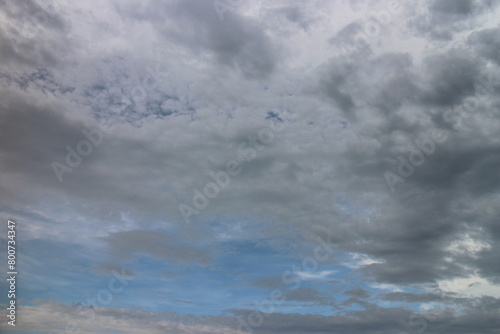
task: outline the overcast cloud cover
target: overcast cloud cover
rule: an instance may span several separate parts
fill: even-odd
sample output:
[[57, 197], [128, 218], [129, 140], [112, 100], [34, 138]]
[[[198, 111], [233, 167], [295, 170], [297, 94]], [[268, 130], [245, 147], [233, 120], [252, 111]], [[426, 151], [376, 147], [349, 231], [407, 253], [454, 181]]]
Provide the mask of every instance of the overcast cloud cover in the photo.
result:
[[[18, 306], [16, 327], [7, 325], [7, 282], [1, 279], [1, 331], [23, 333], [312, 333], [374, 334], [429, 333], [500, 333], [500, 173], [500, 8], [494, 0], [369, 1], [365, 0], [202, 0], [92, 1], [30, 0], [0, 2], [0, 161], [2, 173], [0, 184], [2, 227], [10, 219], [17, 222], [18, 264]], [[7, 232], [0, 239], [2, 249], [7, 249]], [[2, 275], [8, 272], [3, 258]]]

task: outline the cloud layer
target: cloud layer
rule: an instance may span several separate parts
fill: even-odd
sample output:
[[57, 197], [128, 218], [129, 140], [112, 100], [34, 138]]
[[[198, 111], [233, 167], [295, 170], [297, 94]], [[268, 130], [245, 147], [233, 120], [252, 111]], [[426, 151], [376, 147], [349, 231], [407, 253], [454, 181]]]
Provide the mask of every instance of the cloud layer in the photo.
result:
[[[66, 333], [68, 323], [76, 323], [82, 333], [228, 332], [291, 333], [331, 332], [354, 333], [496, 333], [500, 311], [499, 224], [500, 88], [498, 6], [492, 1], [425, 1], [417, 3], [385, 1], [210, 1], [109, 1], [76, 3], [34, 0], [17, 3], [1, 2], [0, 143], [2, 218], [18, 221], [20, 289], [19, 321], [15, 329], [2, 322], [0, 328], [23, 332]], [[137, 277], [105, 304], [96, 297], [122, 267]], [[82, 309], [95, 315], [93, 322], [86, 321]]]

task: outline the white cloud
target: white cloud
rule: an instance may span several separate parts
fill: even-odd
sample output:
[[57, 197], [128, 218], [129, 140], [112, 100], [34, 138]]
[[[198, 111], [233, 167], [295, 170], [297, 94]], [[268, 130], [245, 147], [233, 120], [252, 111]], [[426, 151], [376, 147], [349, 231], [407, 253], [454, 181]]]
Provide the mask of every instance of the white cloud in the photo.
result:
[[331, 278], [329, 277], [335, 273], [335, 271], [329, 270], [326, 270], [322, 271], [314, 272], [298, 271], [294, 273], [302, 280], [327, 280]]
[[492, 245], [487, 241], [483, 238], [481, 239], [473, 238], [470, 234], [466, 234], [461, 236], [456, 240], [451, 243], [446, 250], [455, 255], [468, 255], [477, 258], [477, 254], [482, 251], [491, 249]]
[[357, 269], [362, 267], [364, 266], [368, 266], [374, 264], [379, 264], [384, 262], [379, 260], [374, 259], [369, 256], [365, 254], [353, 253], [350, 254], [350, 260], [342, 264], [348, 267], [353, 269]]
[[442, 290], [446, 292], [450, 292], [457, 293], [464, 296], [471, 297], [491, 296], [496, 298], [500, 298], [500, 284], [496, 284], [492, 283], [485, 279], [478, 276], [473, 276], [466, 278], [460, 278], [449, 280], [443, 280], [438, 282], [438, 287]]

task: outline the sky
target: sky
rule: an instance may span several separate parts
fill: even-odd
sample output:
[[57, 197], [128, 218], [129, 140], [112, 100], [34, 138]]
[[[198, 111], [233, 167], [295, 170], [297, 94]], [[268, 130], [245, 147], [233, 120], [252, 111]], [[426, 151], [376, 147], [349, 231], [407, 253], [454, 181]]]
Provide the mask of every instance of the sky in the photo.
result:
[[[500, 326], [500, 173], [500, 3], [490, 0], [369, 1], [365, 0], [145, 0], [110, 0], [92, 1], [28, 0], [0, 2], [0, 206], [1, 232], [0, 332], [5, 333], [191, 334], [270, 333], [414, 334], [498, 334]], [[16, 327], [7, 323], [7, 220], [16, 222]]]

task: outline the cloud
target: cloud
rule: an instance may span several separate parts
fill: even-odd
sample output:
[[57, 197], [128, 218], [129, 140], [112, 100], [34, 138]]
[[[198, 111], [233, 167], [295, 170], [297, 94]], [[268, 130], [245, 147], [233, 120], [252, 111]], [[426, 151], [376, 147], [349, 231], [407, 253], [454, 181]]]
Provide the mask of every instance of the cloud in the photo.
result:
[[[63, 333], [68, 328], [78, 328], [84, 333], [111, 330], [127, 333], [160, 333], [166, 331], [177, 331], [181, 333], [206, 333], [210, 332], [223, 333], [234, 332], [240, 323], [233, 316], [220, 316], [199, 318], [187, 316], [183, 317], [171, 312], [148, 312], [137, 310], [116, 309], [104, 307], [100, 307], [89, 310], [47, 301], [39, 301], [37, 306], [24, 306], [19, 310], [27, 315], [22, 319], [22, 325], [15, 327], [24, 330], [36, 330], [42, 333]], [[413, 321], [409, 321], [412, 311], [400, 308], [380, 309], [353, 312], [350, 318], [343, 316], [326, 316], [276, 313], [269, 316], [263, 325], [255, 329], [257, 332], [264, 333], [292, 331], [292, 333], [302, 333], [305, 328], [315, 332], [333, 330], [354, 333], [376, 333], [382, 331], [414, 330], [420, 328], [421, 323], [415, 321], [418, 319], [425, 320], [427, 329], [439, 333], [446, 333], [447, 326], [457, 326], [457, 333], [467, 333], [468, 329], [460, 327], [467, 323], [473, 325], [483, 333], [494, 333], [498, 325], [497, 311], [494, 307], [488, 309], [488, 305], [493, 306], [492, 300], [480, 299], [476, 305], [478, 311], [471, 310], [470, 314], [458, 315], [448, 311], [443, 311], [433, 314], [423, 314], [412, 317]], [[247, 310], [235, 310], [234, 313], [249, 314]], [[47, 321], [49, 315], [58, 315], [53, 320]], [[93, 320], [89, 321], [90, 316]]]
[[464, 30], [471, 29], [475, 26], [475, 20], [482, 14], [488, 11], [494, 10], [496, 6], [495, 2], [487, 1], [460, 0], [458, 1], [437, 1], [428, 1], [421, 3], [418, 9], [419, 14], [418, 19], [412, 18], [409, 23], [410, 27], [415, 29], [418, 35], [423, 35], [427, 37], [432, 41], [436, 41], [440, 42], [453, 40], [454, 36]]
[[[192, 262], [198, 263], [204, 265], [211, 263], [211, 259], [209, 255], [206, 251], [189, 246], [177, 241], [169, 235], [151, 231], [138, 230], [134, 231], [130, 231], [114, 233], [104, 238], [110, 248], [110, 254], [118, 258], [128, 258], [135, 254], [143, 254], [150, 255], [165, 261], [172, 261], [185, 264]], [[134, 245], [134, 248], [130, 248], [130, 245]]]
[[296, 274], [301, 280], [322, 280], [329, 279], [327, 278], [336, 272], [332, 271], [324, 270], [326, 271], [313, 272], [297, 271]]
[[[142, 7], [142, 11], [137, 9], [134, 5], [119, 5], [120, 12], [137, 20], [147, 20], [154, 23], [171, 42], [189, 48], [191, 52], [204, 53], [214, 56], [218, 63], [225, 66], [239, 69], [245, 75], [252, 78], [260, 78], [268, 76], [277, 67], [278, 51], [272, 41], [257, 23], [232, 11], [227, 12], [222, 21], [218, 16], [215, 3], [208, 1], [189, 1], [174, 1], [167, 4], [152, 0], [147, 7]], [[165, 22], [165, 16], [170, 19]]]
[[[4, 66], [0, 72], [0, 147], [2, 216], [20, 221], [22, 240], [35, 250], [50, 246], [50, 253], [82, 254], [71, 275], [58, 275], [58, 286], [70, 286], [76, 277], [90, 285], [70, 291], [57, 289], [50, 296], [30, 282], [25, 303], [20, 310], [23, 331], [62, 332], [64, 323], [81, 318], [70, 304], [99, 287], [102, 279], [125, 264], [139, 278], [133, 292], [116, 299], [116, 307], [100, 308], [95, 322], [81, 325], [88, 332], [113, 330], [134, 333], [167, 331], [223, 333], [234, 329], [255, 310], [248, 308], [254, 298], [267, 297], [268, 290], [289, 288], [280, 276], [292, 265], [314, 255], [320, 243], [329, 256], [313, 270], [295, 270], [304, 286], [290, 292], [285, 302], [254, 332], [321, 332], [372, 333], [410, 331], [409, 317], [417, 308], [437, 315], [427, 320], [429, 333], [466, 332], [494, 333], [498, 326], [499, 247], [498, 206], [500, 180], [497, 172], [500, 92], [496, 15], [499, 7], [491, 1], [429, 1], [401, 5], [401, 10], [367, 38], [360, 38], [369, 22], [378, 22], [387, 2], [358, 1], [351, 6], [324, 1], [263, 4], [258, 1], [243, 1], [219, 17], [212, 1], [150, 1], [139, 5], [130, 1], [62, 4], [36, 27], [37, 36], [27, 37], [24, 26], [42, 10], [41, 1], [0, 5], [4, 14], [0, 35], [0, 50]], [[193, 198], [235, 159], [243, 168], [187, 225], [178, 209], [181, 202], [194, 207]], [[52, 163], [66, 164], [91, 129], [102, 133], [102, 142], [59, 180]], [[261, 132], [273, 124], [284, 127], [266, 144]], [[25, 264], [40, 265], [44, 260], [34, 251]], [[51, 311], [62, 318], [55, 325], [46, 320]], [[54, 274], [42, 273], [39, 280], [46, 286]], [[389, 171], [398, 179], [391, 187], [385, 176]], [[71, 261], [67, 259], [54, 265], [54, 273]], [[11, 44], [15, 36], [24, 38], [19, 44]], [[40, 296], [50, 301], [33, 304]]]
[[500, 51], [500, 41], [498, 37], [498, 29], [486, 29], [472, 33], [469, 37], [471, 44], [476, 52], [484, 58], [488, 59], [499, 64], [499, 59], [498, 55]]

